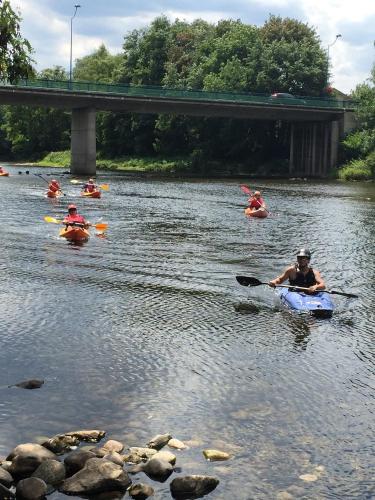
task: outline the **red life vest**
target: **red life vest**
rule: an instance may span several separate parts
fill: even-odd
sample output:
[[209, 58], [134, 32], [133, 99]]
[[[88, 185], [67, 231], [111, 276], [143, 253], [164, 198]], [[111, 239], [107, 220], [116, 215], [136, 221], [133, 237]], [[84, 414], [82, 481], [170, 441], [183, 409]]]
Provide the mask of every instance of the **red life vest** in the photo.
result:
[[82, 224], [86, 224], [84, 217], [78, 214], [73, 214], [75, 215], [69, 215], [65, 217], [63, 221], [65, 224], [74, 223]]

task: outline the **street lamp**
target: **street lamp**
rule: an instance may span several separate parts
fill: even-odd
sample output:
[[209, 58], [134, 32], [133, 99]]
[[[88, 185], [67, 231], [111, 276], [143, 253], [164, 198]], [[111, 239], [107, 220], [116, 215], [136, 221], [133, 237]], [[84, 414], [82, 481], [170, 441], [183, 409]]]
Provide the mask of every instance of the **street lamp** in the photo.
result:
[[338, 39], [339, 38], [343, 37], [342, 36], [341, 34], [336, 34], [335, 40], [330, 44], [327, 47], [327, 51], [328, 61], [329, 63], [329, 55], [330, 47], [334, 45]]
[[70, 70], [69, 75], [70, 89], [72, 85], [72, 51], [73, 31], [72, 29], [73, 25], [73, 19], [75, 18], [77, 11], [77, 9], [81, 7], [80, 5], [76, 4], [75, 6], [74, 4], [75, 9], [74, 14], [71, 18], [70, 29]]

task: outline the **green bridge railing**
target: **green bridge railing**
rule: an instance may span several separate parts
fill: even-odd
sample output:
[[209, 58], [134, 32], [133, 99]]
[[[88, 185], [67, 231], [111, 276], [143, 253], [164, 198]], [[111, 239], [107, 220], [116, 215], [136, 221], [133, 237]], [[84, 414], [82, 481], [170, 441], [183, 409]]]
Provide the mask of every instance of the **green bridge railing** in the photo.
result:
[[36, 79], [34, 80], [21, 80], [11, 86], [20, 87], [51, 89], [59, 89], [64, 91], [124, 95], [135, 97], [140, 97], [169, 98], [186, 100], [217, 101], [240, 103], [247, 103], [267, 105], [292, 106], [345, 109], [354, 109], [356, 104], [354, 100], [348, 100], [332, 98], [297, 96], [287, 98], [276, 98], [266, 94], [248, 93], [235, 93], [220, 91], [208, 91], [167, 88], [155, 86], [138, 86], [130, 84], [107, 84], [101, 83], [58, 80]]

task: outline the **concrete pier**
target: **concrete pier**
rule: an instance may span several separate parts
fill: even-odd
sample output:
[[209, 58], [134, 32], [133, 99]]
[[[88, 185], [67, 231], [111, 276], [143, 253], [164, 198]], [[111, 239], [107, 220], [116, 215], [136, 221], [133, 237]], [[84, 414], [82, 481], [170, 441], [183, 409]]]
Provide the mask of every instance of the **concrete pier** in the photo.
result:
[[72, 174], [81, 175], [94, 176], [96, 172], [96, 113], [95, 109], [85, 108], [72, 110], [71, 131], [71, 166], [70, 170]]

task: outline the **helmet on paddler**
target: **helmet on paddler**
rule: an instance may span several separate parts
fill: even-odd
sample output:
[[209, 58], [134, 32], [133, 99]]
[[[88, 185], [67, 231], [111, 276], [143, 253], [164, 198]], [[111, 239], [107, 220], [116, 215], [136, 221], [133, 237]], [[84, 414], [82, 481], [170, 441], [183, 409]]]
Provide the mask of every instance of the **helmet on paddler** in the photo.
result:
[[261, 196], [261, 192], [259, 191], [255, 191], [254, 194], [255, 197], [260, 197]]
[[300, 257], [305, 257], [309, 259], [310, 261], [311, 257], [311, 253], [308, 249], [304, 248], [301, 248], [297, 254], [297, 258]]
[[71, 203], [68, 207], [68, 211], [74, 210], [78, 210], [77, 209], [76, 205], [72, 204]]

